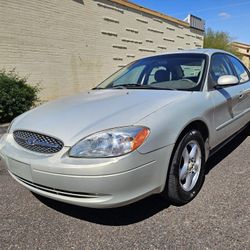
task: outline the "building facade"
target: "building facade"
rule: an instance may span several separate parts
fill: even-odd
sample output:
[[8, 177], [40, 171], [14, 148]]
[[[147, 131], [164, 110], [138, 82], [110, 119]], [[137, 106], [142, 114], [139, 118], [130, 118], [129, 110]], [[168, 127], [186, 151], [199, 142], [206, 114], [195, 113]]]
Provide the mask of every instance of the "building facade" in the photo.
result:
[[240, 54], [243, 62], [250, 70], [250, 44], [246, 44], [237, 42], [234, 42], [233, 45], [238, 51]]
[[200, 24], [196, 26], [169, 16], [142, 7], [125, 0], [30, 0], [0, 0], [0, 69], [15, 69], [21, 76], [26, 75], [31, 83], [40, 83], [42, 89], [41, 97], [44, 101], [75, 93], [89, 89], [99, 83], [112, 73], [130, 62], [142, 57], [179, 50], [203, 47], [204, 26], [203, 29]]

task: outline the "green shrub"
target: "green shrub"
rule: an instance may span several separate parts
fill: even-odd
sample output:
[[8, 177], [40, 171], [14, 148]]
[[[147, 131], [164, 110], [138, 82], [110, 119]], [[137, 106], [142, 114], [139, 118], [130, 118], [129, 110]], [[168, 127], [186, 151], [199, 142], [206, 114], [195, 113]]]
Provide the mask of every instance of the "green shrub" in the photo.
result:
[[38, 94], [40, 90], [38, 86], [32, 86], [27, 84], [27, 78], [25, 77], [22, 78], [17, 75], [14, 70], [7, 72], [3, 69], [0, 73], [0, 124], [9, 122], [19, 115], [32, 108], [39, 101]]

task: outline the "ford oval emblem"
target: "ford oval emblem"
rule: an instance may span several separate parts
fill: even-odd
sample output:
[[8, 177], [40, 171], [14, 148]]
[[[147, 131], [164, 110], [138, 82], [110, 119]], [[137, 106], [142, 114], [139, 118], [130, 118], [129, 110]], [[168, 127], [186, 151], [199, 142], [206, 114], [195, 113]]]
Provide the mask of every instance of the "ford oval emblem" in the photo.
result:
[[30, 138], [27, 138], [25, 142], [26, 142], [27, 145], [32, 146], [37, 146], [51, 148], [59, 148], [60, 146], [59, 144], [55, 143], [51, 143], [43, 141], [41, 141], [33, 137], [28, 137]]
[[36, 145], [36, 138], [32, 137], [30, 137], [26, 140], [26, 144], [30, 145], [31, 146]]

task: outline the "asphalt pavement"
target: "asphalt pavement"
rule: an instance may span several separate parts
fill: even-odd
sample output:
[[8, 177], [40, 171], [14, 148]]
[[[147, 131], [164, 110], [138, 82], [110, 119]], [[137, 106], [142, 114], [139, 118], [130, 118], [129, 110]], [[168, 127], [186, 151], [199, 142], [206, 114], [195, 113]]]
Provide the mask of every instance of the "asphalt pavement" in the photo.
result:
[[153, 196], [128, 206], [122, 208], [101, 210], [78, 207], [57, 202], [34, 195], [13, 180], [0, 162], [0, 249], [95, 249], [206, 249], [250, 249], [250, 137], [247, 133], [243, 132], [216, 154], [208, 162], [206, 179], [202, 190], [192, 202], [182, 207], [171, 206], [168, 202], [159, 196]]

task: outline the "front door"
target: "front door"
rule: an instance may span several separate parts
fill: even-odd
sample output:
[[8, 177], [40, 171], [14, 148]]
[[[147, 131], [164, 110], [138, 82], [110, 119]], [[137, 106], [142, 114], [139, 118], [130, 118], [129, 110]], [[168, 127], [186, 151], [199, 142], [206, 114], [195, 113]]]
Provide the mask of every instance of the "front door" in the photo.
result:
[[210, 92], [214, 105], [214, 140], [211, 142], [211, 146], [215, 146], [222, 142], [231, 135], [238, 131], [239, 127], [238, 115], [242, 112], [242, 108], [239, 104], [240, 99], [239, 98], [244, 88], [241, 84], [237, 84], [232, 86], [216, 87], [219, 77], [225, 75], [235, 75], [235, 72], [232, 66], [227, 57], [225, 53], [217, 53], [212, 56], [210, 69], [209, 76], [209, 82], [210, 80], [215, 88]]

